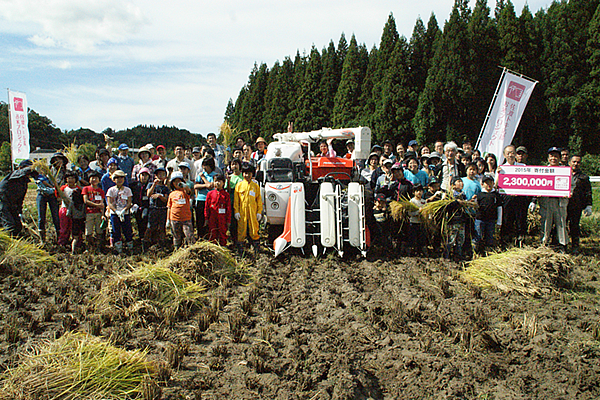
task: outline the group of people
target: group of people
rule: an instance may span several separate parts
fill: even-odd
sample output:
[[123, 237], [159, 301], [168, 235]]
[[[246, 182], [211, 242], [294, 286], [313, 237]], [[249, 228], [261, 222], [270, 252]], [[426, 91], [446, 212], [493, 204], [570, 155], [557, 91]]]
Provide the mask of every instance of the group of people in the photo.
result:
[[[499, 227], [498, 237], [503, 245], [520, 245], [528, 232], [528, 212], [533, 212], [539, 207], [543, 245], [556, 245], [559, 251], [566, 251], [570, 236], [573, 253], [579, 252], [580, 236], [580, 221], [582, 214], [592, 215], [592, 191], [589, 177], [581, 171], [581, 156], [556, 147], [548, 149], [546, 165], [551, 166], [570, 166], [572, 170], [571, 197], [536, 197], [499, 194], [497, 187], [498, 177], [504, 165], [527, 165], [528, 150], [523, 146], [508, 145], [504, 150], [504, 164], [500, 165], [494, 154], [480, 155], [469, 142], [464, 142], [461, 149], [455, 142], [436, 142], [434, 151], [411, 140], [406, 149], [401, 142], [394, 148], [391, 142], [384, 142], [382, 146], [374, 145], [361, 174], [361, 179], [373, 190], [375, 197], [373, 214], [376, 237], [384, 245], [388, 246], [390, 223], [388, 207], [392, 200], [407, 199], [420, 209], [429, 202], [447, 198], [456, 200], [446, 211], [451, 214], [445, 232], [445, 244], [427, 242], [422, 220], [416, 210], [411, 213], [409, 226], [403, 228], [398, 236], [403, 251], [426, 251], [429, 244], [442, 249], [444, 256], [462, 258], [470, 256], [474, 249], [480, 251], [495, 245], [496, 226]], [[353, 143], [349, 141], [347, 157], [352, 157]]]
[[[144, 246], [165, 244], [167, 229], [171, 230], [175, 247], [193, 243], [199, 237], [224, 245], [230, 240], [239, 249], [248, 236], [252, 246], [258, 248], [259, 226], [263, 214], [260, 188], [254, 177], [259, 162], [266, 154], [267, 142], [259, 137], [252, 146], [239, 138], [230, 149], [218, 144], [216, 134], [207, 135], [207, 145], [202, 147], [174, 146], [174, 159], [168, 159], [166, 146], [147, 144], [137, 151], [138, 160], [134, 161], [126, 144], [120, 144], [114, 153], [109, 145], [97, 149], [94, 161], [82, 155], [73, 166], [62, 153], [56, 153], [50, 160], [52, 178], [34, 171], [28, 159], [0, 183], [0, 216], [2, 225], [13, 234], [20, 233], [20, 215], [29, 177], [35, 179], [37, 186], [38, 229], [41, 239], [46, 240], [46, 214], [49, 207], [59, 244], [75, 251], [86, 241], [89, 248], [105, 247], [106, 228], [109, 232], [109, 247], [118, 252], [133, 248], [134, 223]], [[573, 251], [578, 251], [580, 234], [579, 223], [582, 213], [591, 214], [592, 199], [590, 179], [580, 169], [581, 157], [555, 147], [549, 148], [547, 162], [549, 166], [568, 165], [572, 168], [572, 194], [570, 198], [512, 196], [499, 194], [497, 188], [498, 173], [502, 167], [492, 153], [483, 156], [467, 141], [459, 148], [455, 142], [435, 142], [433, 151], [412, 139], [408, 144], [385, 142], [373, 146], [367, 160], [359, 160], [361, 181], [374, 193], [374, 204], [368, 219], [375, 244], [389, 245], [391, 224], [389, 206], [391, 201], [406, 199], [415, 205], [408, 222], [399, 233], [398, 237], [402, 252], [427, 252], [427, 248], [442, 248], [444, 256], [466, 257], [473, 251], [493, 246], [497, 225], [502, 244], [519, 244], [527, 234], [527, 213], [539, 206], [542, 219], [542, 244], [555, 243], [564, 251], [570, 236]], [[435, 242], [435, 236], [426, 235], [419, 211], [426, 203], [449, 197], [456, 200], [446, 231], [447, 240]], [[526, 147], [509, 145], [503, 150], [506, 165], [526, 165], [528, 153]], [[317, 156], [337, 157], [331, 141], [320, 142]], [[354, 141], [348, 140], [343, 158], [354, 158]]]

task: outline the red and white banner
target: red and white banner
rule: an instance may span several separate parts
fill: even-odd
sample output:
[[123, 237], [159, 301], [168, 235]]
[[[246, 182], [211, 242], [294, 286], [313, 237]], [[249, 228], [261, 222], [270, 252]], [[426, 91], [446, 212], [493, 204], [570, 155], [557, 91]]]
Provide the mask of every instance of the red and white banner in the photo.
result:
[[532, 166], [514, 165], [502, 165], [498, 173], [498, 184], [499, 192], [503, 194], [527, 196], [562, 197], [570, 197], [571, 185], [571, 167]]
[[511, 143], [516, 131], [522, 115], [533, 90], [537, 82], [516, 75], [506, 71], [505, 69], [500, 79], [501, 84], [499, 84], [494, 100], [487, 117], [478, 142], [478, 149], [482, 155], [489, 153], [493, 153], [496, 157], [499, 164], [503, 162], [503, 152], [504, 148]]
[[24, 93], [16, 92], [8, 90], [9, 104], [10, 128], [11, 141], [12, 159], [13, 163], [18, 163], [24, 159], [28, 159], [30, 154], [30, 148], [28, 124], [28, 117], [27, 112], [28, 110], [26, 97]]

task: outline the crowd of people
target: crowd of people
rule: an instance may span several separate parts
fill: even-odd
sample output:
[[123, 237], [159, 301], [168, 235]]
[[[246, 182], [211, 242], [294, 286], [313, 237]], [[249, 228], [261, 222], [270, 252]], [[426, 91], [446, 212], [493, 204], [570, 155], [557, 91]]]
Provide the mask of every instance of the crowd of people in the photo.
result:
[[[29, 179], [34, 178], [37, 185], [38, 230], [42, 241], [46, 240], [46, 215], [49, 208], [59, 244], [75, 252], [84, 245], [91, 250], [104, 248], [107, 228], [110, 249], [118, 253], [133, 249], [134, 225], [144, 247], [165, 246], [169, 228], [175, 248], [192, 243], [199, 237], [224, 245], [229, 243], [240, 249], [247, 239], [255, 249], [259, 245], [259, 222], [264, 217], [260, 189], [254, 177], [261, 160], [266, 154], [267, 142], [260, 136], [252, 145], [239, 138], [229, 149], [218, 143], [215, 133], [209, 133], [206, 146], [189, 148], [182, 144], [173, 148], [174, 159], [168, 159], [166, 146], [148, 144], [138, 149], [136, 161], [131, 155], [129, 147], [122, 142], [113, 153], [109, 145], [97, 149], [94, 161], [82, 155], [73, 166], [62, 153], [56, 153], [50, 160], [52, 177], [37, 173], [28, 159], [0, 182], [0, 223], [12, 234], [20, 234], [22, 206]], [[555, 244], [560, 251], [566, 251], [569, 237], [573, 251], [578, 252], [580, 232], [579, 224], [582, 213], [591, 215], [592, 199], [590, 179], [580, 170], [581, 156], [553, 147], [548, 150], [547, 164], [551, 166], [568, 165], [572, 168], [572, 193], [570, 198], [499, 195], [497, 188], [498, 173], [502, 168], [494, 154], [481, 155], [468, 141], [459, 148], [455, 142], [434, 142], [433, 150], [412, 140], [406, 144], [387, 141], [373, 146], [367, 160], [360, 160], [360, 179], [373, 194], [373, 207], [368, 210], [373, 243], [385, 246], [399, 244], [401, 254], [427, 253], [428, 249], [439, 250], [446, 257], [464, 258], [477, 251], [500, 244], [520, 244], [528, 233], [527, 214], [539, 207], [541, 216], [542, 245]], [[446, 228], [446, 240], [426, 234], [419, 210], [428, 203], [450, 197], [457, 203]], [[391, 201], [408, 200], [415, 206], [407, 221], [394, 237], [388, 234], [395, 229], [389, 210]], [[504, 163], [510, 165], [527, 165], [528, 150], [524, 147], [509, 145], [504, 150]], [[337, 157], [331, 140], [320, 142], [317, 157]], [[354, 158], [354, 141], [347, 140], [345, 158]]]

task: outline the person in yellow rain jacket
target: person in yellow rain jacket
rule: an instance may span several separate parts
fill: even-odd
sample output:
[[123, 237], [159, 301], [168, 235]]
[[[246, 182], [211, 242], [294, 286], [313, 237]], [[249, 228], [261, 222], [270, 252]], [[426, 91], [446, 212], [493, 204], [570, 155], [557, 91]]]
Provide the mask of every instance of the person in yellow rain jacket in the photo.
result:
[[250, 240], [256, 252], [258, 249], [259, 241], [259, 222], [262, 217], [262, 202], [259, 185], [253, 178], [255, 170], [253, 166], [248, 163], [243, 163], [241, 170], [244, 179], [236, 185], [234, 195], [234, 216], [238, 222], [238, 227], [237, 231], [238, 237], [238, 245], [240, 248], [246, 237], [246, 231], [249, 230]]

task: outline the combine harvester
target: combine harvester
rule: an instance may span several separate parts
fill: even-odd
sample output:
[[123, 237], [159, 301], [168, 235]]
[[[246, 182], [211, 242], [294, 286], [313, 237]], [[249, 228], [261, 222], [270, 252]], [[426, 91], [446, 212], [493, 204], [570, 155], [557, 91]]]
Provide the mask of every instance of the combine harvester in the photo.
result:
[[[264, 158], [260, 161], [258, 178], [260, 182], [265, 214], [267, 219], [270, 240], [283, 231], [272, 243], [276, 257], [290, 247], [303, 249], [309, 245], [314, 256], [332, 247], [342, 257], [346, 246], [350, 246], [357, 249], [365, 256], [370, 242], [365, 210], [365, 187], [358, 182], [360, 175], [356, 160], [366, 160], [370, 152], [371, 132], [367, 126], [347, 129], [324, 129], [310, 132], [292, 133], [280, 133], [273, 135], [277, 141], [269, 144]], [[353, 139], [355, 143], [355, 160], [343, 158], [313, 157], [310, 153], [310, 144], [331, 139]]]

